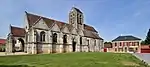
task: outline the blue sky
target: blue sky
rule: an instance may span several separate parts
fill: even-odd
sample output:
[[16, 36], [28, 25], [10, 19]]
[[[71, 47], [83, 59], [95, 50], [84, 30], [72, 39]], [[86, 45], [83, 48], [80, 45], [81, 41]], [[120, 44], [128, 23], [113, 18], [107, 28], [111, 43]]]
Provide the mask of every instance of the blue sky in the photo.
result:
[[48, 17], [58, 20], [66, 22], [68, 21], [68, 14], [72, 7], [74, 6], [80, 9], [81, 9], [84, 14], [85, 23], [93, 26], [99, 32], [101, 37], [105, 39], [105, 41], [110, 41], [118, 36], [123, 35], [132, 35], [145, 39], [147, 32], [150, 27], [150, 7], [149, 9], [150, 4], [150, 0], [1, 0], [0, 5], [0, 24], [1, 22], [0, 29], [0, 38], [5, 38], [6, 36], [9, 32], [9, 24], [21, 27], [25, 26], [24, 25], [24, 19], [25, 11], [37, 14]]

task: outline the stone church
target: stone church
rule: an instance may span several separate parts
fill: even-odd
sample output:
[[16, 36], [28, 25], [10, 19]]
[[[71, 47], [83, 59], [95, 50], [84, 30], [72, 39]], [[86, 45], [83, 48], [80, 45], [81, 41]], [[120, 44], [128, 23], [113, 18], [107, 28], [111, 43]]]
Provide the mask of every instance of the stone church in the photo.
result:
[[82, 12], [78, 8], [74, 7], [73, 6], [70, 12], [69, 11], [69, 16], [68, 23], [63, 22], [52, 19], [35, 14], [25, 12], [25, 24], [24, 28], [17, 27], [10, 25], [10, 32], [8, 35], [7, 39], [6, 52], [25, 52], [29, 54], [49, 53], [54, 53], [73, 52], [100, 52], [103, 47], [103, 40], [99, 35], [97, 31], [91, 26], [84, 24], [84, 16]]

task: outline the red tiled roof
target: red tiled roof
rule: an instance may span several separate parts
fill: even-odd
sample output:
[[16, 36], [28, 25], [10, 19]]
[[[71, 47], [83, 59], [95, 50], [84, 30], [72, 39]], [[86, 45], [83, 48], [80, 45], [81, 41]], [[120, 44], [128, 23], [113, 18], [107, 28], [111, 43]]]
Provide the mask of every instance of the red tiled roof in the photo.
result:
[[28, 25], [29, 23], [29, 27], [33, 25], [39, 18], [40, 20], [40, 16], [32, 14], [26, 12], [28, 23], [29, 21]]
[[95, 32], [97, 32], [93, 27], [88, 25], [84, 24], [84, 29]]
[[[64, 25], [67, 25], [70, 30], [72, 28], [70, 24], [70, 27], [68, 23], [66, 23], [52, 19], [40, 16], [32, 14], [26, 12], [27, 17], [29, 26], [35, 25], [34, 24], [38, 21], [40, 20], [38, 19], [43, 19], [48, 26], [49, 27], [51, 27], [53, 23], [55, 23], [59, 26], [60, 30]], [[103, 39], [99, 37], [100, 36], [91, 32], [96, 32], [97, 34], [97, 31], [91, 26], [84, 24], [84, 28], [86, 32], [84, 32], [84, 33], [86, 37], [90, 37], [99, 39]], [[90, 33], [87, 32], [88, 30], [89, 32]]]
[[68, 24], [66, 23], [52, 19], [40, 16], [32, 14], [26, 12], [27, 17], [29, 26], [31, 26], [37, 22], [38, 20], [42, 18], [46, 23], [48, 26], [49, 28], [54, 22], [61, 28], [64, 24]]
[[91, 31], [83, 31], [84, 35], [84, 36], [92, 38], [99, 39], [103, 40], [103, 39], [99, 37], [100, 36], [96, 34]]
[[0, 39], [0, 45], [2, 45], [6, 43], [6, 39]]
[[57, 21], [55, 21], [56, 23], [59, 27], [60, 28], [61, 28], [66, 24], [68, 24], [63, 22]]
[[11, 26], [11, 34], [14, 36], [19, 36], [24, 37], [25, 35], [25, 30], [26, 29], [22, 28]]
[[56, 20], [50, 20], [52, 19], [42, 17], [42, 18], [48, 26], [48, 27], [52, 27], [51, 26], [54, 22]]
[[[60, 28], [64, 25], [68, 23], [66, 23], [52, 19], [40, 16], [32, 14], [26, 12], [27, 17], [29, 26], [31, 26], [35, 23], [41, 18], [44, 20], [49, 27], [55, 22], [56, 22], [56, 25], [57, 23]], [[93, 27], [88, 25], [84, 24], [84, 29], [95, 32], [97, 32]]]

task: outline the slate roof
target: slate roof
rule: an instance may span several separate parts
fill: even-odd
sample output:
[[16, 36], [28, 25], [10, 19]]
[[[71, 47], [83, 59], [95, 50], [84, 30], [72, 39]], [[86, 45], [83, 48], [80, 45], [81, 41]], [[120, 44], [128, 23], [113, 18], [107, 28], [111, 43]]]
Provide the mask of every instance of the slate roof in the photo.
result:
[[139, 38], [135, 37], [131, 35], [127, 36], [119, 36], [113, 40], [111, 41], [125, 41], [138, 40], [142, 40]]
[[[70, 31], [72, 29], [72, 26], [67, 23], [61, 21], [57, 21], [58, 20], [50, 19], [50, 18], [47, 18], [42, 16], [36, 15], [35, 14], [27, 13], [27, 12], [25, 12], [27, 17], [28, 23], [29, 24], [29, 28], [38, 22], [40, 19], [43, 19], [48, 26], [48, 27], [51, 27], [53, 24], [56, 23], [60, 29], [64, 28], [64, 26], [67, 26]], [[86, 36], [88, 37], [97, 38], [97, 39], [103, 39], [99, 37], [99, 35], [94, 34], [92, 32], [95, 32], [98, 33], [97, 31], [91, 26], [84, 24], [84, 28], [86, 30], [89, 31], [89, 34], [88, 33], [85, 33]], [[76, 10], [79, 10], [79, 9], [76, 9]], [[89, 34], [91, 34], [89, 35]]]
[[14, 36], [23, 37], [25, 37], [25, 29], [23, 28], [18, 27], [10, 26], [11, 30], [11, 34]]

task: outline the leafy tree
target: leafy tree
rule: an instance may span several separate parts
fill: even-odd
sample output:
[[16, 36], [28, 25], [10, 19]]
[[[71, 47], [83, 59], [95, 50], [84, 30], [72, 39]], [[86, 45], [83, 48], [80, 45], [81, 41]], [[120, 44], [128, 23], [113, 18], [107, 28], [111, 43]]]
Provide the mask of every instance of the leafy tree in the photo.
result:
[[112, 43], [110, 42], [104, 42], [104, 47], [108, 48], [109, 46], [109, 48], [112, 47]]
[[104, 42], [104, 44], [113, 44], [110, 42]]
[[149, 45], [150, 43], [150, 28], [149, 30], [146, 37], [145, 42], [146, 45]]

